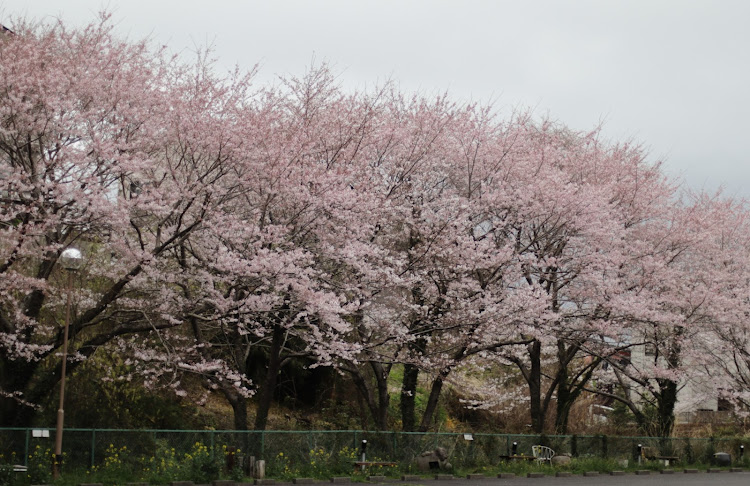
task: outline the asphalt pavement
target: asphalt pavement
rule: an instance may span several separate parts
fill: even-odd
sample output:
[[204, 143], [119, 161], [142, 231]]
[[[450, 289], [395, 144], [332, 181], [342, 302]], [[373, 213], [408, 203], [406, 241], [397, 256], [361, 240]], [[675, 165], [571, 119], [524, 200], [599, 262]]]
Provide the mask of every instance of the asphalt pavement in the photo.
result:
[[710, 485], [733, 486], [750, 486], [750, 472], [745, 471], [741, 472], [710, 472], [685, 473], [681, 471], [676, 471], [672, 474], [661, 474], [655, 471], [648, 474], [637, 475], [632, 473], [620, 476], [615, 476], [604, 474], [593, 476], [574, 475], [570, 477], [562, 477], [546, 476], [539, 478], [516, 477], [512, 478], [501, 478], [468, 479], [456, 478], [449, 480], [424, 480], [401, 483], [404, 484], [434, 486], [531, 486], [654, 486], [697, 486]]

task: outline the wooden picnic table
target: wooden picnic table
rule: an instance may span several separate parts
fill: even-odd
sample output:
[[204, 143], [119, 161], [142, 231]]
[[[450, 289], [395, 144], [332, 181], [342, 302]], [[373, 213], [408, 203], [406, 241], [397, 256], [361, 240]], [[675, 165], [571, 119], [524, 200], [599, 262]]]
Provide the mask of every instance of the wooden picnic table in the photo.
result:
[[506, 461], [533, 461], [537, 459], [537, 457], [520, 454], [522, 455], [503, 455], [499, 456], [501, 460]]
[[397, 466], [397, 462], [379, 461], [359, 461], [353, 463], [354, 467], [364, 468], [369, 467], [393, 467]]

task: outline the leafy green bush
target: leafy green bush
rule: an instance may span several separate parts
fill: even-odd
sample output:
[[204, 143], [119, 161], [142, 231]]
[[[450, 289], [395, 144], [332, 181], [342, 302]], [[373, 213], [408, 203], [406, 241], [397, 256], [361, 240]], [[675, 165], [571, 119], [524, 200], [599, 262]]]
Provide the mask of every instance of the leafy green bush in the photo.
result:
[[14, 451], [7, 459], [3, 454], [0, 454], [0, 486], [10, 486], [19, 483], [22, 477], [19, 473], [14, 472], [13, 465], [18, 462]]
[[178, 459], [174, 448], [168, 447], [165, 441], [161, 440], [157, 442], [157, 450], [155, 456], [143, 459], [143, 479], [153, 484], [167, 484], [181, 479], [181, 474], [182, 464]]
[[[354, 468], [353, 463], [358, 460], [358, 453], [356, 449], [346, 446], [335, 452], [330, 452], [321, 447], [310, 449], [303, 462], [295, 464], [288, 455], [281, 452], [267, 462], [267, 476], [283, 480], [289, 480], [295, 477], [309, 477], [317, 479], [328, 479], [335, 476], [351, 476], [355, 479], [361, 479], [369, 475], [383, 475], [393, 477], [399, 475], [402, 470], [397, 466], [370, 466], [364, 471]], [[383, 460], [375, 456], [371, 456], [367, 459], [374, 462], [383, 462]]]
[[28, 465], [27, 476], [31, 484], [46, 484], [50, 482], [52, 478], [51, 469], [54, 456], [50, 448], [43, 448], [39, 445], [37, 445], [29, 456]]
[[13, 466], [9, 464], [0, 464], [0, 486], [12, 486], [14, 479], [14, 475]]
[[211, 450], [201, 442], [196, 442], [191, 450], [185, 454], [184, 461], [184, 471], [186, 474], [182, 479], [192, 481], [201, 484], [206, 484], [219, 477], [222, 467], [221, 462]]
[[106, 449], [102, 465], [92, 467], [89, 471], [89, 476], [96, 479], [97, 482], [107, 485], [115, 485], [122, 484], [126, 482], [135, 482], [138, 478], [138, 468], [134, 466], [129, 450], [124, 446], [118, 449], [112, 443]]
[[299, 475], [298, 469], [292, 466], [290, 458], [282, 452], [281, 452], [268, 461], [266, 473], [270, 477], [286, 480], [289, 480]]
[[358, 460], [358, 453], [357, 449], [344, 446], [331, 458], [331, 463], [330, 465], [332, 476], [340, 476], [353, 474], [353, 463]]
[[310, 450], [308, 457], [309, 463], [300, 467], [300, 474], [305, 477], [310, 477], [318, 479], [325, 479], [330, 477], [332, 461], [332, 454], [326, 451], [321, 447]]

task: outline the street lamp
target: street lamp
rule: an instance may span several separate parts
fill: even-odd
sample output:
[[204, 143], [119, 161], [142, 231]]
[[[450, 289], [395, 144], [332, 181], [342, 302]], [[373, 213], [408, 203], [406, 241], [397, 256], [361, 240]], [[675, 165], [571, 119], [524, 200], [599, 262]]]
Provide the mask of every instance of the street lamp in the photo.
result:
[[53, 468], [53, 478], [57, 480], [60, 476], [60, 470], [62, 462], [62, 441], [64, 417], [64, 399], [66, 375], [66, 368], [70, 319], [70, 313], [73, 278], [74, 272], [80, 268], [83, 260], [81, 252], [77, 248], [70, 247], [63, 251], [60, 256], [60, 263], [67, 271], [68, 276], [67, 283], [67, 295], [64, 330], [61, 370], [61, 377], [59, 399], [59, 407], [57, 413], [57, 419]]

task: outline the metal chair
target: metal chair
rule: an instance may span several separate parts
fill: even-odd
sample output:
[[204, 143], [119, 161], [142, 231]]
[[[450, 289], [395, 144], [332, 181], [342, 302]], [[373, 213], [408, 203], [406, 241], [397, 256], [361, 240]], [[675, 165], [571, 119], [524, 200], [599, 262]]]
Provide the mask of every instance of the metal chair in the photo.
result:
[[555, 451], [550, 448], [546, 446], [538, 445], [532, 445], [532, 454], [538, 462], [547, 462], [551, 463], [551, 458], [555, 455]]

